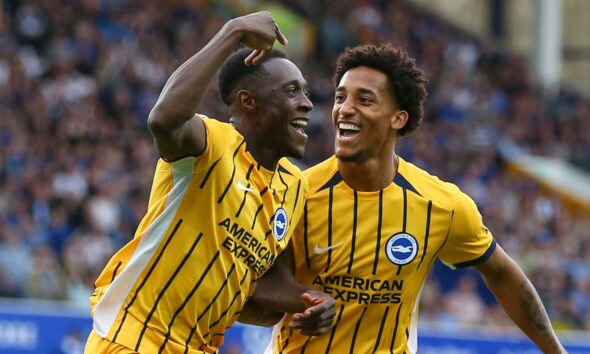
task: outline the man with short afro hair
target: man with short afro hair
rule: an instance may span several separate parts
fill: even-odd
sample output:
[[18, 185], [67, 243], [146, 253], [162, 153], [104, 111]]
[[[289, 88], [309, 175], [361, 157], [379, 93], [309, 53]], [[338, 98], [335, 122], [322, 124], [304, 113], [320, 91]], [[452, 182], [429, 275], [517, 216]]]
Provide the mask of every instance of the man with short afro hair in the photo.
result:
[[[134, 238], [112, 257], [95, 283], [96, 289], [91, 298], [93, 327], [84, 353], [218, 353], [226, 331], [239, 317], [244, 304], [254, 291], [256, 282], [273, 266], [292, 235], [293, 227], [302, 216], [307, 192], [307, 182], [299, 169], [285, 157], [302, 157], [307, 140], [304, 130], [313, 106], [307, 97], [306, 82], [298, 68], [281, 53], [270, 50], [276, 40], [285, 45], [286, 41], [269, 12], [259, 12], [228, 21], [208, 44], [185, 62], [170, 76], [148, 118], [148, 123], [160, 156], [155, 171], [147, 212], [137, 229]], [[332, 326], [321, 315], [331, 319], [334, 313], [334, 299], [320, 291], [301, 286], [289, 306], [268, 302], [271, 309], [303, 314], [298, 324], [307, 326], [314, 335], [325, 333]], [[230, 107], [232, 125], [196, 113], [215, 74], [220, 68], [223, 99]], [[232, 55], [239, 44], [248, 47]]]

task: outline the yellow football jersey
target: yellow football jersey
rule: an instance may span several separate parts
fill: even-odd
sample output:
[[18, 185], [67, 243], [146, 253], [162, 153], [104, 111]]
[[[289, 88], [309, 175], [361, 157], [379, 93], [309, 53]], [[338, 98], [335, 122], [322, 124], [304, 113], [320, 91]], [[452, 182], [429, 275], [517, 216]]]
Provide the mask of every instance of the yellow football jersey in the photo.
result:
[[96, 290], [91, 299], [94, 331], [103, 338], [143, 353], [214, 353], [222, 343], [225, 330], [236, 320], [243, 305], [253, 290], [256, 279], [272, 266], [279, 253], [285, 248], [298, 221], [302, 215], [308, 185], [301, 171], [286, 159], [281, 159], [275, 171], [266, 170], [256, 162], [249, 152], [243, 137], [233, 126], [201, 116], [207, 131], [207, 149], [198, 157], [189, 157], [169, 163], [159, 159], [156, 169], [147, 213], [141, 222], [133, 239], [113, 256], [96, 282]]
[[287, 316], [275, 328], [267, 352], [286, 353], [415, 353], [417, 349], [417, 328], [418, 300], [426, 277], [437, 257], [450, 266], [463, 267], [482, 262], [493, 253], [496, 244], [491, 234], [484, 225], [474, 202], [454, 185], [442, 181], [400, 158], [398, 170], [392, 183], [384, 189], [376, 192], [361, 192], [353, 190], [343, 182], [338, 170], [336, 157], [332, 157], [304, 172], [309, 181], [309, 194], [304, 214], [291, 240], [294, 252], [295, 278], [301, 283], [332, 295], [337, 303], [337, 313], [332, 331], [320, 337], [309, 337], [287, 327], [291, 317]]

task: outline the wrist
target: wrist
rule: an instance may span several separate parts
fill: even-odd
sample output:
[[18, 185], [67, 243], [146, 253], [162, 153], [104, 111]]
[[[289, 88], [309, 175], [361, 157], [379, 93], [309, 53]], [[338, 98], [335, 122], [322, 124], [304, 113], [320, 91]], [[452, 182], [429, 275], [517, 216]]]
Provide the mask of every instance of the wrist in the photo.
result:
[[311, 296], [316, 297], [320, 296], [324, 294], [322, 291], [316, 289], [310, 288], [308, 288], [304, 290], [300, 293], [303, 294], [305, 293]]
[[241, 43], [242, 40], [244, 36], [244, 33], [242, 27], [242, 22], [240, 18], [236, 18], [229, 20], [224, 26], [224, 31], [225, 35], [236, 42], [236, 44]]

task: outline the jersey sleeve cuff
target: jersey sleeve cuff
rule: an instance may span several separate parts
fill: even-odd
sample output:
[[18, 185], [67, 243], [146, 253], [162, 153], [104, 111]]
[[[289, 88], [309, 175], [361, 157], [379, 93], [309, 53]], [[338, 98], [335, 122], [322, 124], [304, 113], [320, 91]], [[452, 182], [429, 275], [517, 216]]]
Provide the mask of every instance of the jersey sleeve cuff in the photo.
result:
[[487, 260], [493, 253], [496, 248], [497, 244], [496, 240], [494, 239], [493, 239], [491, 244], [485, 252], [479, 257], [473, 260], [459, 263], [455, 264], [454, 265], [455, 268], [464, 268], [480, 264]]

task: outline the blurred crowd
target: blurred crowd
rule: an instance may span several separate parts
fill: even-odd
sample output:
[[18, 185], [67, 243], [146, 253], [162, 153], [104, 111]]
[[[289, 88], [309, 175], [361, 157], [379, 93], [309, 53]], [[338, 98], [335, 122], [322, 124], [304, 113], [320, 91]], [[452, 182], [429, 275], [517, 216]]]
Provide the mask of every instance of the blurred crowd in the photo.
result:
[[[158, 1], [120, 0], [4, 0], [0, 25], [0, 296], [66, 300], [85, 309], [99, 271], [114, 252], [133, 237], [134, 230], [146, 210], [157, 155], [146, 125], [147, 116], [169, 74], [208, 41], [227, 19], [243, 13], [252, 2], [176, 0]], [[545, 192], [534, 181], [507, 173], [498, 150], [499, 144], [512, 144], [530, 153], [561, 158], [590, 171], [590, 103], [576, 94], [562, 89], [548, 97], [536, 89], [525, 60], [499, 51], [493, 43], [477, 39], [434, 16], [414, 8], [403, 1], [356, 0], [329, 7], [329, 0], [302, 0], [272, 3], [292, 20], [285, 34], [293, 36], [297, 51], [293, 56], [310, 82], [314, 107], [308, 132], [310, 139], [302, 167], [321, 161], [332, 153], [331, 107], [333, 96], [332, 76], [336, 57], [346, 45], [390, 42], [407, 50], [430, 80], [424, 126], [397, 145], [398, 154], [445, 180], [454, 182], [477, 201], [485, 222], [503, 248], [518, 261], [538, 290], [556, 327], [590, 331], [590, 224], [587, 215], [568, 207], [556, 196]], [[506, 324], [507, 320], [473, 271], [451, 272], [437, 264], [422, 295], [421, 319], [457, 324]], [[200, 112], [225, 121], [229, 117], [212, 88]]]

